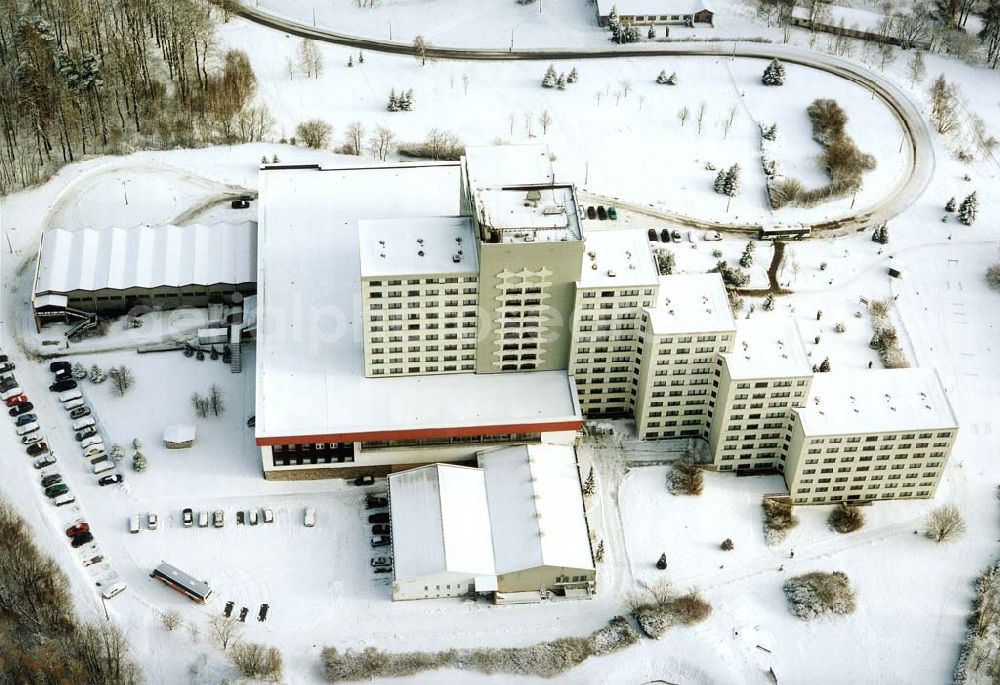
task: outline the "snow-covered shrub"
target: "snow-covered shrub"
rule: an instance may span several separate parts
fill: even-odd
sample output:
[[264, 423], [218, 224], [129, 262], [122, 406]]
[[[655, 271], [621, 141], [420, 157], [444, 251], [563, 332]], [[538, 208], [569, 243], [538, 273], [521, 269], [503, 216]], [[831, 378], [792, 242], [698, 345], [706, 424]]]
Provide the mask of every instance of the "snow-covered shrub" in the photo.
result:
[[92, 383], [99, 384], [104, 382], [107, 378], [106, 373], [98, 365], [94, 364], [91, 368], [89, 378]]
[[644, 603], [637, 602], [633, 599], [631, 611], [645, 634], [653, 639], [658, 639], [664, 635], [669, 628], [678, 625], [691, 625], [704, 621], [711, 613], [712, 607], [696, 590], [683, 595], [677, 595], [670, 591], [668, 586], [663, 585], [652, 588], [653, 599]]
[[835, 332], [839, 333], [843, 333], [846, 332], [846, 325], [842, 322], [838, 322], [835, 326], [834, 328]]
[[161, 623], [165, 630], [172, 631], [180, 625], [181, 619], [179, 612], [175, 610], [169, 610], [161, 616]]
[[784, 540], [790, 530], [798, 525], [799, 519], [794, 515], [792, 504], [772, 499], [764, 499], [762, 503], [764, 518], [764, 530], [766, 542], [771, 545], [777, 544]]
[[721, 543], [720, 548], [724, 551], [732, 551], [734, 548], [734, 544], [731, 538], [727, 538]]
[[616, 652], [631, 646], [638, 641], [639, 636], [623, 616], [616, 616], [609, 621], [608, 625], [597, 630], [589, 638], [591, 650], [594, 656], [600, 656]]
[[688, 460], [680, 460], [674, 462], [667, 478], [667, 488], [673, 495], [700, 495], [703, 491], [703, 471], [699, 466]]
[[764, 311], [773, 311], [775, 304], [774, 296], [772, 294], [768, 294], [764, 301], [763, 306]]
[[839, 533], [847, 533], [854, 532], [860, 529], [864, 526], [864, 514], [860, 508], [842, 503], [832, 510], [828, 518], [828, 523], [831, 528]]
[[77, 380], [82, 380], [88, 377], [88, 373], [87, 369], [81, 364], [83, 363], [77, 362], [72, 367], [71, 373], [73, 378]]
[[109, 455], [116, 464], [120, 462], [124, 459], [125, 455], [125, 450], [122, 445], [116, 443], [111, 446]]
[[943, 505], [931, 511], [926, 518], [924, 536], [938, 543], [953, 541], [961, 537], [966, 532], [966, 525], [959, 509], [953, 505]]
[[131, 467], [137, 473], [141, 473], [145, 471], [147, 467], [147, 459], [141, 452], [137, 452], [133, 455]]
[[671, 250], [663, 248], [655, 250], [654, 256], [659, 274], [664, 275], [669, 275], [673, 273], [675, 266], [675, 256]]
[[789, 579], [783, 587], [788, 603], [790, 613], [798, 618], [807, 621], [826, 615], [845, 615], [853, 613], [856, 608], [856, 597], [846, 573], [838, 572], [812, 572]]
[[283, 679], [283, 662], [280, 651], [276, 647], [250, 642], [240, 641], [234, 644], [230, 652], [230, 658], [245, 678], [271, 680], [277, 682]]
[[748, 274], [740, 269], [735, 267], [730, 267], [726, 261], [718, 261], [716, 267], [711, 271], [720, 273], [727, 288], [741, 288], [746, 286], [749, 282], [750, 278]]
[[986, 279], [989, 286], [996, 290], [1000, 290], [1000, 262], [989, 266], [986, 271]]

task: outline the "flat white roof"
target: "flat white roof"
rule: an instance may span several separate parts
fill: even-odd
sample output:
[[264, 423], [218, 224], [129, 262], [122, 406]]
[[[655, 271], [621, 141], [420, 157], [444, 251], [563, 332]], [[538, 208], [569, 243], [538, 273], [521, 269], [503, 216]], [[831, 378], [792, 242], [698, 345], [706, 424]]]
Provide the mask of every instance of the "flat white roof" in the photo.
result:
[[737, 379], [799, 377], [812, 375], [812, 367], [803, 345], [797, 324], [791, 316], [777, 315], [767, 315], [748, 320], [741, 320], [736, 323], [735, 344], [731, 352], [724, 355], [732, 378]]
[[609, 15], [612, 7], [616, 7], [619, 16], [643, 16], [681, 14], [694, 14], [703, 10], [712, 10], [711, 6], [703, 0], [597, 0], [598, 11], [601, 16]]
[[543, 144], [518, 144], [512, 145], [468, 146], [465, 150], [464, 160], [469, 184], [472, 190], [509, 185], [546, 185], [554, 182], [554, 174], [547, 146]]
[[584, 232], [583, 237], [585, 242], [583, 264], [579, 285], [581, 287], [622, 286], [640, 286], [655, 287], [658, 283], [659, 275], [650, 247], [646, 232], [640, 229], [593, 230]]
[[411, 580], [445, 572], [465, 573], [473, 576], [494, 575], [494, 565], [489, 513], [483, 473], [480, 469], [444, 464], [434, 464], [393, 474], [388, 477], [393, 538], [394, 575], [396, 580]]
[[484, 472], [489, 508], [496, 573], [500, 575], [543, 566], [594, 569], [586, 523], [578, 469], [573, 448], [567, 445], [532, 444], [485, 451], [479, 454], [479, 463]]
[[467, 217], [426, 217], [421, 218], [364, 220], [358, 221], [361, 269], [361, 277], [407, 276], [418, 274], [463, 273], [478, 273], [477, 243], [471, 219]]
[[139, 226], [127, 229], [113, 228], [69, 230], [55, 229], [43, 232], [41, 242], [35, 286], [35, 295], [109, 289], [118, 290], [172, 286], [231, 284], [235, 285], [255, 282], [256, 275], [257, 226], [253, 221], [235, 224]]
[[476, 191], [474, 197], [477, 215], [482, 224], [501, 233], [501, 242], [514, 242], [573, 241], [581, 239], [581, 230], [575, 197], [571, 185], [543, 188], [489, 189]]
[[256, 438], [262, 442], [313, 436], [343, 436], [322, 442], [380, 439], [379, 433], [438, 428], [546, 424], [580, 420], [580, 408], [566, 371], [369, 378], [364, 377], [358, 226], [360, 220], [453, 216], [460, 214], [460, 166], [454, 162], [326, 169], [315, 167], [266, 169], [260, 172], [257, 326]]
[[685, 274], [659, 276], [659, 293], [656, 307], [645, 309], [650, 320], [653, 333], [657, 335], [682, 333], [734, 331], [735, 323], [721, 276], [717, 273]]
[[933, 369], [909, 368], [819, 373], [814, 375], [809, 399], [805, 407], [795, 409], [807, 436], [944, 429], [958, 427], [958, 420], [937, 374]]

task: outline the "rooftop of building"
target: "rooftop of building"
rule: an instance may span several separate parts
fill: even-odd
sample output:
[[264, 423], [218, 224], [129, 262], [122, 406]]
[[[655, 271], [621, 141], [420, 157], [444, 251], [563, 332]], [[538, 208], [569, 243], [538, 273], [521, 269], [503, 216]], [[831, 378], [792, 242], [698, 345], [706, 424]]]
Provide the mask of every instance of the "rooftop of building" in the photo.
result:
[[510, 185], [549, 185], [555, 182], [553, 169], [548, 148], [543, 144], [519, 144], [515, 145], [466, 146], [463, 160], [466, 170], [467, 180], [471, 189], [499, 188]]
[[736, 323], [735, 343], [731, 352], [724, 355], [731, 377], [735, 379], [749, 379], [803, 377], [812, 375], [812, 365], [806, 353], [798, 327], [793, 317], [784, 315], [771, 315], [741, 320]]
[[705, 10], [712, 11], [712, 7], [707, 0], [597, 0], [598, 11], [601, 16], [606, 16], [610, 14], [612, 8], [615, 8], [620, 16], [657, 16], [681, 14], [693, 14]]
[[818, 373], [813, 378], [810, 395], [806, 406], [795, 410], [807, 436], [930, 430], [958, 427], [958, 421], [944, 388], [936, 371], [931, 369], [907, 368]]
[[507, 243], [581, 241], [581, 229], [576, 200], [572, 185], [537, 187], [521, 186], [513, 188], [490, 188], [474, 191], [473, 201], [477, 217], [486, 231], [485, 241]]
[[393, 276], [409, 276], [417, 274], [468, 273], [478, 272], [477, 243], [471, 219], [467, 217], [425, 217], [418, 218], [359, 220], [360, 267], [362, 278]]
[[437, 428], [479, 427], [536, 426], [580, 421], [580, 409], [566, 371], [489, 374], [453, 374], [368, 378], [364, 374], [360, 269], [359, 222], [366, 220], [457, 216], [460, 212], [460, 165], [453, 162], [322, 169], [316, 166], [261, 170], [259, 211], [256, 436], [259, 443], [377, 440]]
[[659, 277], [659, 292], [656, 306], [645, 310], [655, 335], [686, 333], [734, 331], [735, 323], [721, 276], [717, 273], [700, 274], [680, 274]]
[[641, 229], [592, 230], [584, 232], [584, 261], [579, 284], [583, 288], [615, 286], [621, 287], [636, 286], [652, 287], [658, 284], [659, 274], [651, 252], [646, 232]]

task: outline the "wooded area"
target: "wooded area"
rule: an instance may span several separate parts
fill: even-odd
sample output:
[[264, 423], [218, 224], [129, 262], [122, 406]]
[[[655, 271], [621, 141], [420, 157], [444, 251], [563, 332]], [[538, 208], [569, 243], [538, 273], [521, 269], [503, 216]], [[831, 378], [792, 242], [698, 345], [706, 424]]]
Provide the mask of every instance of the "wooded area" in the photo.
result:
[[218, 55], [213, 40], [212, 5], [201, 0], [108, 0], [99, 3], [80, 0], [0, 0], [0, 124], [3, 136], [0, 148], [0, 194], [41, 181], [60, 165], [85, 155], [126, 152], [136, 148], [190, 147], [208, 142], [249, 142], [262, 139], [274, 125], [266, 107], [251, 105], [257, 83], [246, 54], [237, 50]]

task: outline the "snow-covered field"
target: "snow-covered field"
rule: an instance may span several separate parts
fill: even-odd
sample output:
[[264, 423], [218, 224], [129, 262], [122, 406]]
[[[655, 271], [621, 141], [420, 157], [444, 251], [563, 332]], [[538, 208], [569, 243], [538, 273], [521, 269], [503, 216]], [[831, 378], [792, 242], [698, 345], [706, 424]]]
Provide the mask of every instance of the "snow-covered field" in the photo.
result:
[[[3, 350], [18, 364], [17, 376], [39, 409], [46, 435], [67, 481], [78, 499], [71, 508], [52, 508], [11, 429], [0, 427], [0, 446], [11, 458], [0, 489], [36, 530], [40, 545], [66, 569], [83, 612], [104, 616], [94, 582], [120, 574], [130, 590], [105, 604], [110, 617], [126, 627], [150, 683], [217, 682], [233, 674], [207, 636], [206, 622], [227, 600], [250, 610], [244, 636], [282, 648], [289, 683], [319, 682], [318, 654], [323, 645], [407, 650], [489, 645], [512, 646], [589, 632], [623, 609], [623, 597], [666, 574], [679, 588], [698, 587], [715, 607], [709, 621], [574, 669], [562, 682], [766, 683], [769, 667], [785, 683], [940, 682], [950, 680], [972, 593], [969, 581], [997, 555], [1000, 433], [992, 424], [1000, 398], [1000, 301], [981, 276], [989, 263], [1000, 260], [1000, 165], [994, 159], [961, 165], [951, 154], [963, 141], [935, 137], [935, 178], [924, 197], [890, 224], [890, 244], [874, 244], [867, 233], [792, 244], [780, 281], [794, 291], [766, 313], [757, 298], [752, 318], [794, 314], [813, 362], [829, 357], [835, 370], [879, 364], [868, 344], [871, 324], [859, 298], [894, 298], [893, 315], [910, 362], [938, 368], [961, 423], [958, 442], [936, 501], [873, 505], [863, 531], [842, 537], [824, 527], [828, 508], [800, 508], [801, 524], [779, 548], [763, 545], [759, 496], [784, 489], [780, 479], [710, 475], [700, 499], [668, 496], [662, 467], [623, 468], [627, 454], [586, 446], [579, 452], [584, 469], [595, 463], [599, 493], [590, 504], [592, 527], [607, 547], [595, 601], [500, 608], [460, 601], [392, 603], [386, 579], [371, 574], [360, 490], [337, 481], [265, 482], [246, 419], [253, 410], [252, 346], [239, 376], [218, 362], [198, 362], [176, 353], [138, 355], [127, 348], [138, 341], [121, 329], [72, 347], [85, 365], [131, 365], [138, 380], [128, 397], [114, 397], [108, 384], [83, 387], [109, 442], [142, 441], [150, 468], [136, 475], [124, 464], [125, 486], [99, 487], [78, 455], [67, 418], [47, 388], [47, 366], [28, 359], [59, 333], [34, 335], [28, 308], [35, 250], [43, 228], [246, 220], [256, 213], [219, 203], [228, 193], [255, 188], [259, 158], [336, 163], [347, 157], [275, 143], [99, 158], [66, 167], [46, 185], [2, 199]], [[327, 68], [319, 80], [286, 75], [299, 41], [234, 18], [218, 30], [224, 45], [249, 51], [259, 82], [259, 97], [277, 118], [275, 137], [291, 136], [298, 121], [327, 118], [338, 141], [349, 121], [391, 126], [400, 140], [419, 140], [433, 127], [454, 131], [467, 144], [527, 141], [526, 113], [536, 140], [548, 143], [559, 176], [597, 194], [716, 221], [756, 221], [766, 216], [755, 122], [779, 123], [785, 172], [811, 185], [824, 182], [804, 109], [815, 97], [836, 97], [852, 117], [849, 132], [880, 161], [856, 200], [856, 208], [874, 204], [903, 174], [899, 127], [886, 109], [858, 86], [794, 66], [784, 89], [760, 86], [761, 61], [700, 58], [599, 60], [555, 65], [558, 71], [578, 67], [582, 79], [562, 92], [539, 87], [547, 63], [419, 63], [410, 58], [366, 54], [364, 64], [347, 68], [347, 49], [321, 45]], [[348, 32], [382, 37], [407, 40], [420, 31], [439, 44], [506, 45], [513, 26], [516, 46], [604, 44], [605, 35], [593, 26], [592, 5], [574, 0], [544, 0], [544, 7], [506, 2], [484, 11], [476, 2], [384, 0], [374, 11], [334, 2], [259, 3], [306, 20], [315, 4], [318, 22]], [[788, 615], [780, 588], [785, 577], [810, 570], [844, 570], [858, 590], [858, 612], [845, 619], [806, 624]], [[966, 107], [1000, 132], [996, 72], [929, 55], [928, 74], [945, 73], [962, 84]], [[929, 507], [954, 501], [965, 513], [970, 531], [956, 544], [938, 547], [914, 534]], [[161, 559], [208, 580], [217, 594], [206, 608], [194, 605], [146, 577]], [[705, 272], [722, 256], [736, 262], [746, 238], [706, 242], [672, 243], [679, 271]], [[744, 188], [727, 213], [704, 162], [744, 166]], [[95, 551], [71, 551], [61, 531], [80, 516], [92, 523], [103, 564], [81, 566]], [[979, 191], [980, 220], [971, 228], [940, 220], [945, 200]], [[228, 409], [218, 418], [196, 419], [188, 398], [214, 383], [224, 390]], [[162, 427], [182, 421], [198, 426], [198, 441], [191, 450], [169, 451], [159, 446]], [[718, 31], [752, 31], [775, 38], [778, 30], [752, 25], [738, 3], [721, 3]], [[514, 678], [434, 671], [411, 678], [414, 683], [507, 683]], [[181, 527], [182, 508], [226, 511], [224, 530]], [[670, 227], [650, 216], [624, 211], [620, 222], [585, 222], [589, 229]], [[390, 114], [383, 107], [390, 88], [414, 88], [416, 111]], [[236, 510], [272, 507], [276, 523], [237, 527]], [[153, 511], [161, 516], [160, 530], [128, 534], [128, 516]], [[925, 85], [910, 86], [904, 55], [887, 72], [921, 104]], [[846, 210], [849, 200], [778, 216], [814, 220]], [[752, 269], [752, 286], [764, 286], [772, 248], [761, 242]], [[162, 630], [159, 616], [173, 608], [199, 632]], [[678, 71], [679, 86], [653, 83], [659, 70]], [[305, 506], [317, 507], [319, 523], [311, 530], [301, 524]], [[702, 100], [708, 107], [701, 137], [692, 121]], [[671, 565], [664, 575], [652, 567], [662, 551]], [[537, 118], [545, 110], [554, 122], [544, 135]], [[722, 123], [734, 104], [737, 114], [727, 136]], [[255, 621], [258, 606], [271, 605], [267, 622]], [[686, 105], [693, 113], [682, 128], [676, 112]], [[728, 536], [737, 548], [726, 554], [717, 547]], [[888, 266], [902, 267], [903, 279], [889, 279]]]

